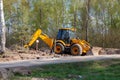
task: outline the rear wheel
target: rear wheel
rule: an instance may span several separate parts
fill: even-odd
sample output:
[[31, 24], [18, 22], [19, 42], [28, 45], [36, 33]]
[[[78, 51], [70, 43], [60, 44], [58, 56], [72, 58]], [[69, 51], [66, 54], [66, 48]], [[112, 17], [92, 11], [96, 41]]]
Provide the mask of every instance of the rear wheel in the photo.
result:
[[74, 55], [81, 55], [82, 53], [82, 48], [79, 44], [75, 44], [71, 46], [71, 54]]
[[60, 43], [56, 43], [56, 47], [55, 52], [57, 54], [63, 53], [64, 49], [64, 46]]

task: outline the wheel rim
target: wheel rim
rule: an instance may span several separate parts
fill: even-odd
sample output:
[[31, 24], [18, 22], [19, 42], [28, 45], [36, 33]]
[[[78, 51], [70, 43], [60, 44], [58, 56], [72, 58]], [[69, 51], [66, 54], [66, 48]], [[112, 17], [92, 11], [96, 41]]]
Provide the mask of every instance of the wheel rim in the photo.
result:
[[75, 55], [79, 54], [79, 50], [78, 47], [73, 47], [72, 49], [72, 53]]
[[61, 53], [61, 47], [60, 46], [56, 46], [56, 48], [55, 52], [57, 53]]

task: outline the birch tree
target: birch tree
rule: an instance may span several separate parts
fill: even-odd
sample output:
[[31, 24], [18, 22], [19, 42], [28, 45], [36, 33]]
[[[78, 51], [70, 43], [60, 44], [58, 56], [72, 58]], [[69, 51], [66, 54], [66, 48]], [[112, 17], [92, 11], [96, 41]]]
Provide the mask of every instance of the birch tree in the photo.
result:
[[5, 31], [5, 27], [6, 29], [5, 24], [4, 16], [3, 5], [3, 0], [0, 0], [0, 22], [1, 34], [1, 51], [4, 52], [5, 52], [5, 46], [6, 42]]

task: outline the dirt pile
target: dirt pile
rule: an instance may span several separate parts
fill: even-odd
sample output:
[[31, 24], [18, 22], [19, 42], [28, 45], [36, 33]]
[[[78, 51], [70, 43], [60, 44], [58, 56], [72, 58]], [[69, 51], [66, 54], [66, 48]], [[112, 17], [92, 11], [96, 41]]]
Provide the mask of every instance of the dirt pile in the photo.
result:
[[0, 68], [0, 80], [9, 80], [11, 76], [12, 77], [13, 77], [13, 73], [12, 73], [11, 69], [5, 68]]
[[28, 51], [24, 50], [11, 50], [7, 49], [7, 52], [5, 54], [1, 55], [0, 56], [0, 62], [12, 61], [15, 60], [13, 61], [17, 60], [21, 60], [34, 59], [42, 59], [46, 58], [44, 59], [51, 58], [57, 58], [66, 56], [70, 56], [72, 55], [65, 54], [57, 55], [59, 54], [50, 53], [50, 50], [49, 49], [41, 50], [36, 50], [38, 51], [34, 50], [26, 50]]
[[21, 50], [8, 50], [7, 48], [7, 52], [4, 54], [0, 56], [0, 62], [9, 61], [15, 60], [19, 60], [32, 59], [38, 59], [46, 57], [47, 59], [47, 57], [51, 57], [54, 56], [46, 53], [46, 52], [31, 50], [27, 51]]
[[101, 55], [109, 55], [120, 54], [120, 49], [108, 48], [101, 48], [103, 49], [99, 50], [98, 54]]
[[92, 52], [94, 56], [101, 55], [111, 55], [120, 54], [120, 49], [111, 48], [107, 48], [97, 47], [93, 47], [91, 51], [91, 54]]
[[93, 47], [91, 52], [92, 52], [94, 56], [99, 55], [99, 51], [103, 48], [101, 47]]
[[30, 68], [26, 67], [24, 67], [20, 66], [22, 67], [18, 67], [8, 68], [0, 68], [0, 80], [13, 80], [11, 79], [14, 75], [18, 74], [19, 75], [26, 75], [27, 76], [31, 74], [31, 72]]

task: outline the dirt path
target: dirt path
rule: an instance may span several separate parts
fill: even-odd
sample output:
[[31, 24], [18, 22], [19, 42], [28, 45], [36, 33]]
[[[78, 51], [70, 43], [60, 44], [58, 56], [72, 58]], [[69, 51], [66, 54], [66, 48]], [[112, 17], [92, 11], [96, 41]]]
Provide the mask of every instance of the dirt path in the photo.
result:
[[78, 62], [89, 61], [96, 60], [111, 59], [120, 59], [120, 55], [100, 55], [98, 56], [76, 56], [66, 57], [54, 58], [42, 59], [24, 60], [15, 61], [5, 62], [0, 62], [0, 68], [4, 68], [19, 67], [23, 67], [36, 66], [50, 64], [66, 63], [74, 62]]

